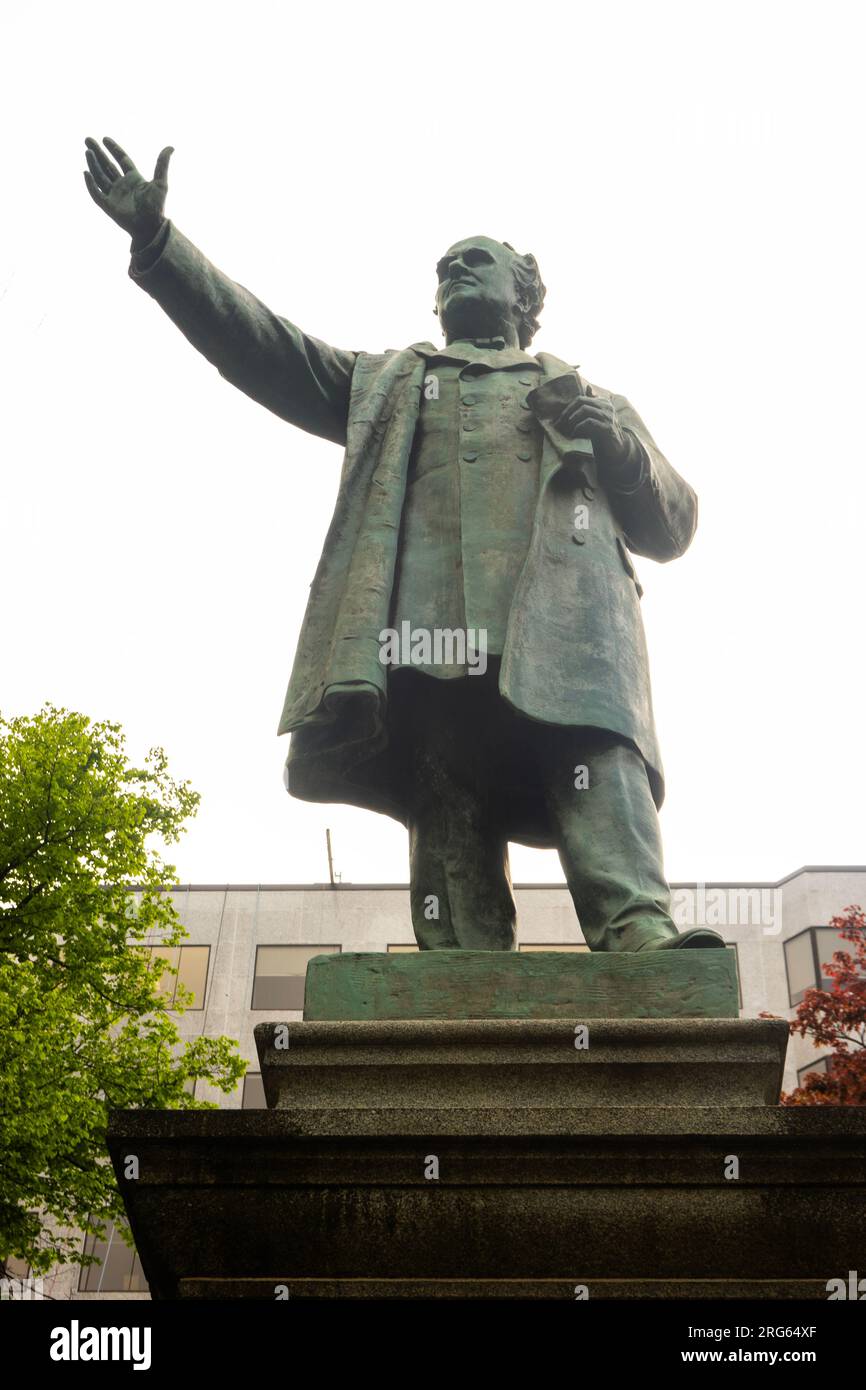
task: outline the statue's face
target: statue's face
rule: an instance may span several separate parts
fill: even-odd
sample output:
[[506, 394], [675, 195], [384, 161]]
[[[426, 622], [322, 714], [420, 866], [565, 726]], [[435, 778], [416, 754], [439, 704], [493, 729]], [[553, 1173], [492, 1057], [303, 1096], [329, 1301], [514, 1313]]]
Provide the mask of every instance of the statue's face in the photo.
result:
[[438, 286], [436, 300], [437, 313], [447, 336], [490, 336], [505, 323], [515, 324], [518, 313], [518, 302], [513, 270], [513, 253], [501, 243], [487, 237], [475, 237], [456, 243], [437, 264]]

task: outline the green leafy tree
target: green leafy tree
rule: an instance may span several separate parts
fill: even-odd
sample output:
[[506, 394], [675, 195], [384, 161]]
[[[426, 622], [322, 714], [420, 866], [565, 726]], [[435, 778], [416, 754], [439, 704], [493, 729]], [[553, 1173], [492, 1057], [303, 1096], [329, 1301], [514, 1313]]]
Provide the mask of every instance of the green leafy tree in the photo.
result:
[[81, 1258], [81, 1230], [103, 1236], [107, 1221], [122, 1223], [123, 1208], [104, 1140], [111, 1108], [213, 1108], [184, 1089], [193, 1078], [230, 1092], [247, 1069], [234, 1040], [224, 1037], [181, 1040], [173, 1013], [190, 999], [179, 984], [174, 1002], [160, 984], [168, 960], [151, 961], [150, 945], [171, 948], [186, 936], [165, 889], [175, 875], [150, 842], [175, 843], [200, 798], [189, 786], [170, 777], [162, 749], [151, 750], [141, 768], [129, 763], [121, 727], [48, 705], [36, 716], [0, 720], [0, 1263], [11, 1257], [28, 1262], [35, 1273]]

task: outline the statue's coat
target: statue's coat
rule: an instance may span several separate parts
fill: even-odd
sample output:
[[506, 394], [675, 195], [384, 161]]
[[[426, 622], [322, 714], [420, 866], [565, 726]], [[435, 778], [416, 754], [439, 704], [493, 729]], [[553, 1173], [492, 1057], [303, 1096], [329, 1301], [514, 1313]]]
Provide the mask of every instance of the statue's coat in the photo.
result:
[[[382, 354], [355, 353], [333, 348], [301, 332], [215, 268], [171, 223], [155, 258], [134, 259], [129, 274], [156, 300], [221, 374], [262, 404], [299, 427], [346, 446], [338, 496], [303, 622], [278, 732], [293, 732], [288, 768], [289, 790], [305, 800], [349, 802], [406, 819], [399, 778], [389, 762], [386, 737], [387, 671], [379, 659], [380, 635], [389, 622], [408, 469], [430, 343]], [[662, 804], [663, 770], [654, 727], [647, 655], [639, 602], [641, 590], [628, 552], [665, 562], [685, 552], [698, 521], [696, 495], [664, 457], [627, 399], [593, 386], [613, 400], [619, 421], [643, 446], [644, 464], [639, 484], [626, 492], [601, 476], [595, 460], [569, 461], [569, 443], [545, 423], [540, 482], [530, 548], [512, 602], [500, 672], [500, 694], [522, 715], [551, 725], [603, 727], [634, 742], [646, 762], [655, 800]], [[565, 361], [540, 353], [545, 382], [574, 372]], [[587, 506], [586, 524], [575, 530], [575, 506]]]

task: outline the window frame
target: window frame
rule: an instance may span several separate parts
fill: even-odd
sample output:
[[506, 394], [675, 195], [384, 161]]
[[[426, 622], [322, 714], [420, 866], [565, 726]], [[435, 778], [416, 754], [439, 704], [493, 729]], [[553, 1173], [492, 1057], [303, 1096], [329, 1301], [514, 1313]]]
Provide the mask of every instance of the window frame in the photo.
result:
[[[272, 942], [265, 941], [256, 943], [253, 961], [252, 984], [250, 996], [250, 1011], [262, 1013], [282, 1009], [295, 1013], [303, 1013], [303, 1004], [298, 1008], [282, 1005], [255, 1005], [256, 985], [259, 978], [258, 971], [258, 963], [259, 951], [263, 949], [303, 949], [311, 951], [311, 957], [320, 954], [342, 954], [342, 944], [330, 943], [286, 942]], [[303, 977], [295, 975], [261, 977], [275, 979], [294, 979], [305, 978], [306, 970]]]
[[210, 977], [210, 971], [212, 944], [186, 941], [173, 946], [168, 946], [164, 943], [151, 944], [141, 943], [150, 954], [150, 965], [152, 969], [154, 960], [162, 954], [161, 958], [168, 959], [171, 951], [178, 950], [178, 955], [175, 974], [170, 975], [168, 967], [162, 973], [158, 985], [167, 976], [173, 980], [173, 987], [168, 1007], [170, 1011], [181, 1011], [175, 1009], [176, 993], [180, 975], [183, 952], [190, 949], [207, 951], [207, 956], [204, 975], [204, 988], [201, 995], [201, 1002], [181, 1006], [183, 1013], [199, 1012], [205, 1009]]
[[[786, 975], [787, 989], [790, 1009], [797, 1008], [805, 994], [805, 989], [799, 999], [794, 1001], [792, 994], [790, 973], [788, 965], [788, 945], [808, 934], [810, 939], [813, 968], [813, 980], [807, 988], [825, 989], [823, 982], [826, 978], [823, 973], [819, 950], [817, 932], [829, 930], [829, 924], [811, 925], [783, 941], [783, 953]], [[831, 955], [836, 951], [852, 945], [854, 943], [847, 942], [837, 933], [837, 945]]]
[[[267, 1103], [264, 1097], [264, 1089], [262, 1072], [248, 1069], [242, 1080], [241, 1110], [258, 1110], [267, 1109]], [[250, 1080], [257, 1079], [261, 1083], [263, 1102], [261, 1106], [246, 1105], [246, 1090], [248, 1078]]]
[[802, 1067], [797, 1068], [797, 1087], [801, 1088], [805, 1076], [813, 1072], [817, 1072], [824, 1074], [828, 1069], [829, 1059], [832, 1054], [824, 1054], [813, 1062]]
[[[96, 1264], [79, 1265], [79, 1276], [76, 1292], [99, 1296], [106, 1293], [144, 1294], [149, 1293], [149, 1285], [144, 1275], [138, 1252], [134, 1245], [130, 1248], [119, 1234], [115, 1222], [111, 1221], [107, 1226], [107, 1238], [104, 1258]], [[131, 1256], [128, 1274], [128, 1285], [132, 1284], [137, 1265], [142, 1287], [119, 1287], [105, 1284], [103, 1281], [110, 1252], [116, 1235], [126, 1255]], [[92, 1231], [84, 1234], [82, 1245], [82, 1254], [93, 1254], [95, 1245], [103, 1242]], [[95, 1288], [87, 1287], [91, 1277], [96, 1277], [98, 1282]], [[93, 1242], [89, 1250], [88, 1242]]]

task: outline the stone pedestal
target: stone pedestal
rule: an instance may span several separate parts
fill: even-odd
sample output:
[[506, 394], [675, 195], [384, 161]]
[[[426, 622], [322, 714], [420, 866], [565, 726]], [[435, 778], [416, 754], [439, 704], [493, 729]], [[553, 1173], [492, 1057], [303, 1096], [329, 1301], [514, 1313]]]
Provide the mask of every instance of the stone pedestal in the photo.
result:
[[[339, 971], [312, 961], [307, 1001], [319, 1016], [343, 1007], [348, 1018], [258, 1025], [256, 1034], [268, 1111], [121, 1112], [111, 1115], [109, 1146], [144, 1271], [156, 1298], [566, 1298], [585, 1285], [589, 1298], [827, 1298], [827, 1282], [862, 1268], [866, 1237], [866, 1108], [787, 1108], [777, 1105], [787, 1037], [783, 1021], [736, 1019], [730, 953], [718, 950], [625, 957], [557, 956], [555, 968], [534, 954], [479, 962], [487, 953], [459, 953], [454, 999], [443, 996], [444, 962], [419, 956], [349, 960]], [[124, 1178], [130, 1153], [139, 1157], [137, 1180]], [[658, 1017], [662, 999], [678, 1016]], [[714, 1002], [722, 1016], [701, 1016]]]
[[[862, 1268], [866, 1237], [866, 1109], [707, 1106], [521, 1109], [348, 1109], [211, 1112], [126, 1112], [114, 1116], [109, 1143], [145, 1274], [155, 1298], [275, 1298], [283, 1289], [293, 1297], [575, 1298], [575, 1285], [586, 1285], [590, 1298], [827, 1298], [826, 1281]], [[140, 1157], [140, 1179], [122, 1181], [123, 1157], [132, 1152]], [[729, 1179], [732, 1157], [739, 1162], [739, 1178]]]
[[789, 1030], [782, 1020], [644, 1020], [600, 1019], [584, 1023], [564, 1019], [525, 1021], [488, 1020], [260, 1024], [254, 1029], [268, 1106], [294, 1112], [369, 1109], [407, 1112], [477, 1110], [552, 1112], [582, 1106], [760, 1106], [778, 1102]]

